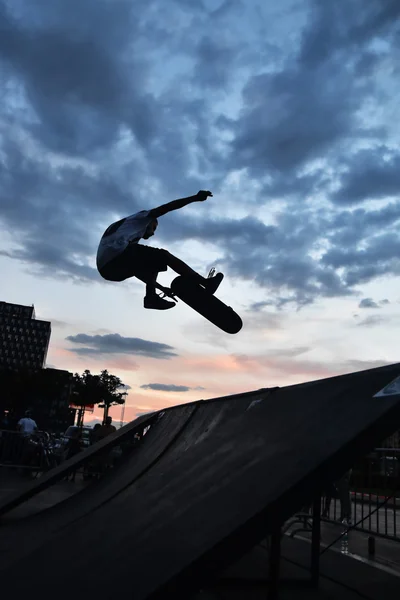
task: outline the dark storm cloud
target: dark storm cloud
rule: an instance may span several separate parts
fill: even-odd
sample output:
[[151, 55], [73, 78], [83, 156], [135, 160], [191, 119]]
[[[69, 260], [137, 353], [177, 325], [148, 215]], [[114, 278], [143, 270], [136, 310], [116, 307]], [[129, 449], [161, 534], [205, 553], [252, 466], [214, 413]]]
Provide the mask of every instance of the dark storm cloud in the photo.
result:
[[378, 147], [357, 152], [353, 158], [347, 164], [347, 170], [340, 179], [340, 189], [331, 196], [332, 200], [339, 204], [355, 204], [370, 199], [380, 199], [399, 195], [400, 185], [400, 154], [390, 151], [390, 149], [384, 146], [378, 146]]
[[227, 84], [231, 77], [229, 67], [236, 58], [237, 54], [237, 50], [231, 46], [224, 46], [220, 41], [212, 39], [210, 36], [204, 36], [200, 41], [197, 47], [197, 54], [198, 58], [194, 77], [196, 82], [210, 88], [219, 87]]
[[[281, 4], [279, 31], [274, 13], [268, 7], [253, 9], [249, 3], [171, 1], [167, 7], [152, 0], [95, 0], [11, 1], [0, 0], [0, 83], [3, 93], [0, 102], [0, 223], [15, 236], [13, 248], [0, 247], [1, 254], [29, 264], [39, 274], [91, 282], [101, 280], [92, 266], [100, 234], [112, 220], [207, 188], [214, 190], [216, 204], [202, 210], [166, 216], [159, 228], [159, 245], [194, 239], [219, 251], [218, 263], [230, 278], [250, 279], [269, 292], [267, 301], [281, 307], [293, 301], [301, 307], [317, 298], [354, 294], [356, 287], [383, 274], [397, 275], [399, 201], [387, 202], [387, 197], [398, 195], [400, 160], [394, 149], [392, 126], [378, 109], [395, 97], [396, 67], [393, 49], [400, 6], [398, 0], [343, 0], [333, 3], [310, 0], [296, 7], [301, 17], [298, 23], [291, 2]], [[219, 209], [216, 198], [224, 192], [229, 196], [228, 176], [240, 172], [244, 178], [233, 199]], [[272, 201], [281, 201], [281, 207], [268, 226], [252, 211]], [[369, 199], [382, 201], [382, 207], [342, 210]], [[241, 216], [233, 219], [239, 206]]]
[[359, 305], [359, 308], [371, 308], [376, 309], [386, 305], [390, 303], [388, 299], [384, 299], [378, 302], [374, 301], [372, 298], [365, 298], [360, 301]]
[[[163, 63], [168, 71], [169, 55], [177, 52], [176, 44], [183, 34], [174, 27], [174, 19], [186, 21], [184, 31], [190, 30], [192, 17], [184, 19], [178, 2], [172, 3], [166, 20], [159, 2], [139, 0], [133, 4], [128, 0], [121, 0], [112, 4], [106, 0], [89, 0], [83, 4], [64, 0], [58, 0], [49, 11], [47, 3], [39, 2], [33, 11], [28, 2], [23, 2], [17, 19], [9, 11], [7, 19], [3, 19], [5, 32], [0, 47], [10, 80], [20, 83], [31, 112], [31, 121], [25, 126], [39, 141], [54, 151], [73, 156], [91, 156], [97, 160], [113, 153], [113, 146], [123, 139], [131, 139], [130, 154], [135, 153], [151, 163], [151, 176], [176, 185], [193, 181], [186, 174], [192, 164], [187, 152], [187, 143], [201, 132], [211, 145], [211, 135], [207, 135], [203, 101], [197, 97], [180, 101], [175, 89], [154, 93], [151, 89], [153, 70], [161, 69]], [[136, 181], [144, 179], [148, 174], [139, 173], [137, 161], [131, 157], [131, 169], [135, 169]], [[190, 45], [185, 45], [189, 57], [197, 39], [192, 36]], [[171, 165], [180, 175], [179, 180], [171, 171]]]
[[351, 211], [347, 210], [332, 214], [330, 221], [329, 227], [334, 238], [335, 244], [339, 247], [349, 248], [356, 245], [365, 238], [369, 240], [376, 234], [386, 231], [397, 231], [397, 226], [400, 219], [400, 201], [389, 203], [382, 208], [373, 210], [367, 210], [363, 208], [359, 208]]
[[400, 275], [400, 264], [398, 258], [400, 251], [400, 239], [397, 233], [391, 232], [386, 234], [377, 235], [368, 242], [366, 242], [366, 247], [361, 249], [357, 248], [346, 249], [334, 248], [325, 253], [322, 259], [322, 263], [332, 268], [338, 269], [343, 268], [345, 273], [345, 280], [348, 286], [352, 287], [361, 283], [366, 283], [375, 277], [390, 274]]
[[[316, 262], [310, 255], [322, 229], [326, 224], [325, 220], [312, 212], [304, 210], [301, 214], [295, 212], [282, 214], [276, 226], [268, 226], [255, 217], [246, 217], [242, 219], [228, 219], [195, 221], [186, 219], [181, 215], [177, 214], [172, 217], [175, 222], [173, 231], [179, 231], [179, 235], [184, 239], [195, 239], [199, 241], [208, 241], [220, 249], [220, 257], [217, 262], [222, 268], [232, 276], [257, 282], [261, 287], [272, 288], [275, 292], [270, 300], [281, 305], [290, 302], [295, 302], [301, 305], [308, 304], [318, 295], [330, 297], [351, 294], [352, 290], [348, 288], [332, 266]], [[171, 239], [172, 232], [167, 232], [167, 239]], [[164, 235], [162, 226], [160, 226], [160, 235]], [[276, 293], [280, 296], [277, 301]]]
[[[239, 120], [230, 122], [234, 138], [231, 144], [231, 164], [236, 168], [246, 168], [257, 176], [284, 173], [292, 177], [308, 161], [328, 155], [344, 140], [356, 136], [360, 139], [370, 137], [371, 129], [366, 125], [361, 125], [358, 116], [359, 107], [373, 94], [374, 84], [367, 78], [359, 77], [359, 62], [366, 52], [370, 55], [367, 44], [379, 36], [387, 36], [395, 27], [395, 17], [400, 13], [398, 1], [386, 3], [372, 2], [367, 7], [360, 1], [330, 3], [310, 2], [309, 21], [304, 30], [297, 57], [290, 56], [290, 60], [280, 69], [250, 78], [243, 92], [244, 105]], [[357, 47], [357, 54], [351, 51]], [[347, 12], [343, 20], [343, 10]]]
[[124, 337], [119, 334], [95, 335], [89, 335], [81, 333], [73, 336], [68, 336], [66, 340], [84, 347], [72, 348], [72, 351], [78, 354], [96, 355], [125, 354], [139, 356], [143, 356], [158, 359], [168, 359], [177, 355], [173, 347], [166, 344], [150, 341], [139, 338]]
[[39, 2], [33, 12], [27, 3], [22, 3], [23, 9], [16, 18], [3, 4], [1, 20], [3, 33], [0, 39], [0, 50], [3, 60], [11, 75], [23, 81], [25, 92], [39, 122], [31, 126], [35, 134], [53, 149], [75, 154], [106, 144], [116, 137], [120, 123], [128, 123], [140, 142], [146, 144], [152, 129], [152, 99], [141, 94], [129, 83], [143, 77], [144, 59], [134, 57], [127, 63], [123, 57], [131, 38], [137, 33], [138, 27], [129, 3], [119, 1], [114, 8], [109, 2], [88, 0], [84, 3], [57, 1], [49, 12], [47, 3]]
[[244, 106], [240, 120], [233, 127], [234, 140], [231, 145], [231, 168], [246, 168], [255, 176], [262, 176], [269, 173], [274, 176], [282, 172], [289, 173], [302, 166], [306, 161], [318, 158], [336, 142], [353, 129], [352, 114], [358, 104], [358, 98], [353, 98], [351, 94], [345, 95], [351, 82], [347, 78], [336, 76], [322, 84], [326, 74], [319, 72], [309, 72], [298, 69], [289, 68], [281, 72], [255, 76], [248, 83], [243, 94]]
[[[327, 210], [315, 210], [311, 207], [301, 206], [281, 214], [274, 225], [267, 225], [252, 215], [241, 219], [199, 219], [189, 218], [182, 213], [173, 213], [160, 223], [158, 234], [167, 245], [176, 239], [208, 242], [220, 251], [218, 266], [226, 272], [243, 280], [253, 280], [263, 287], [274, 290], [269, 299], [263, 302], [279, 306], [294, 302], [301, 306], [310, 303], [318, 296], [329, 297], [353, 295], [356, 285], [369, 282], [381, 274], [395, 274], [399, 272], [398, 257], [400, 242], [397, 232], [397, 222], [400, 217], [400, 203], [392, 203], [381, 209], [370, 211], [364, 210], [335, 212]], [[311, 256], [314, 251], [320, 251], [321, 257], [317, 260]], [[330, 246], [325, 250], [327, 239]], [[358, 247], [362, 240], [363, 248]]]
[[23, 249], [9, 251], [0, 250], [0, 256], [4, 256], [14, 259], [18, 259], [21, 263], [28, 264], [34, 263], [35, 267], [30, 269], [31, 274], [43, 277], [63, 280], [66, 276], [75, 282], [99, 281], [99, 276], [97, 270], [88, 266], [76, 264], [75, 262], [64, 258], [62, 251], [48, 244], [40, 244], [35, 241], [31, 244], [26, 241]]
[[[1, 142], [0, 147], [0, 219], [5, 227], [16, 233], [22, 247], [17, 250], [3, 250], [7, 255], [39, 266], [39, 271], [56, 277], [69, 275], [77, 279], [97, 279], [94, 270], [83, 265], [95, 255], [99, 235], [112, 219], [158, 203], [142, 183], [152, 177], [170, 186], [169, 194], [186, 187], [195, 191], [200, 187], [195, 177], [186, 175], [190, 165], [185, 128], [190, 128], [194, 137], [198, 128], [207, 140], [205, 104], [200, 99], [180, 103], [166, 92], [156, 98], [146, 89], [150, 73], [148, 56], [157, 49], [161, 54], [164, 43], [177, 37], [172, 28], [163, 27], [163, 18], [148, 18], [153, 2], [136, 2], [134, 11], [131, 2], [120, 0], [112, 5], [106, 1], [71, 2], [56, 0], [51, 4], [38, 0], [33, 8], [30, 2], [21, 2], [17, 16], [12, 12], [13, 4], [0, 1], [0, 43], [3, 89], [15, 89], [15, 94], [4, 94], [0, 107]], [[126, 140], [130, 141], [129, 149], [123, 153], [117, 147]], [[66, 156], [81, 163], [71, 165]], [[81, 165], [86, 158], [90, 159], [89, 165]], [[176, 127], [177, 120], [185, 127]]]
[[177, 392], [186, 392], [190, 391], [196, 388], [193, 388], [186, 386], [170, 384], [152, 383], [144, 384], [139, 387], [143, 389], [148, 389], [156, 391]]
[[[311, 0], [310, 5], [310, 25], [304, 33], [302, 49], [300, 53], [300, 62], [306, 65], [312, 66], [330, 59], [335, 52], [352, 49], [383, 35], [387, 35], [390, 30], [395, 30], [396, 20], [400, 15], [400, 7], [397, 0], [371, 0], [367, 5], [361, 0], [342, 0], [338, 2], [321, 4], [318, 0]], [[346, 8], [346, 20], [343, 12]], [[356, 57], [360, 61], [360, 53]]]
[[358, 306], [360, 308], [379, 308], [379, 305], [371, 298], [365, 298], [361, 300]]
[[[70, 165], [54, 168], [43, 160], [38, 162], [33, 155], [24, 154], [22, 146], [18, 147], [16, 142], [9, 140], [3, 143], [4, 159], [0, 167], [0, 219], [8, 230], [13, 233], [14, 239], [19, 248], [0, 251], [4, 255], [35, 265], [37, 272], [52, 277], [62, 277], [66, 275], [78, 280], [99, 280], [99, 274], [85, 262], [95, 255], [98, 239], [101, 234], [97, 221], [100, 209], [109, 210], [111, 201], [112, 210], [134, 211], [135, 205], [131, 197], [123, 191], [116, 180], [104, 173], [94, 176], [88, 175], [82, 167]], [[0, 132], [4, 134], [4, 129], [0, 128]], [[81, 256], [80, 261], [75, 258]]]

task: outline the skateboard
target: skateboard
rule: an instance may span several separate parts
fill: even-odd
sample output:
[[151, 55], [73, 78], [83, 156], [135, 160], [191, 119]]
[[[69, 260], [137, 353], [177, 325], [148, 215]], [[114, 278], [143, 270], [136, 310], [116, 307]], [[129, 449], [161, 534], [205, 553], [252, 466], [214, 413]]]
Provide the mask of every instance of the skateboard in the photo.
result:
[[178, 276], [172, 281], [169, 296], [174, 299], [178, 298], [220, 329], [230, 334], [237, 334], [241, 329], [243, 324], [241, 318], [234, 310], [193, 280], [182, 276]]

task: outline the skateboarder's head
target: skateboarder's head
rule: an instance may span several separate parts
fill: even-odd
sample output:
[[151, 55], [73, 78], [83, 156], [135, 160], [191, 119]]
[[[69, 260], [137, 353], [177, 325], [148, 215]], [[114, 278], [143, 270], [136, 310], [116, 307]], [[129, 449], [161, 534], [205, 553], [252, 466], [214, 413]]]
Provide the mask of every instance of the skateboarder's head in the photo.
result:
[[158, 221], [157, 219], [153, 219], [149, 224], [146, 229], [145, 233], [143, 236], [144, 239], [148, 239], [152, 236], [153, 236], [156, 230], [158, 225]]

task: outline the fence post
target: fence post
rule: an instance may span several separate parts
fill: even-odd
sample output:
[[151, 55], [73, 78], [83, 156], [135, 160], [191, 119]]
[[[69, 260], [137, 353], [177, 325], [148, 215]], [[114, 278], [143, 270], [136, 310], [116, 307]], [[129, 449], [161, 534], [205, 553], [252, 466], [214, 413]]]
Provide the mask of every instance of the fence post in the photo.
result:
[[317, 587], [319, 582], [320, 562], [320, 552], [321, 530], [321, 492], [320, 490], [314, 495], [313, 506], [312, 531], [311, 556], [311, 581], [313, 586]]

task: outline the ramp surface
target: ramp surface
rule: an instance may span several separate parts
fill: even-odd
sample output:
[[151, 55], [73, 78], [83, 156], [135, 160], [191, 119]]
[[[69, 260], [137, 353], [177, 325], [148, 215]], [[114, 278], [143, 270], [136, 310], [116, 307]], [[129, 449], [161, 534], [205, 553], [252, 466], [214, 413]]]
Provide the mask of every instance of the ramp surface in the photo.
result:
[[[2, 580], [13, 584], [8, 591], [18, 598], [28, 595], [33, 580], [39, 585], [42, 599], [52, 598], [56, 589], [59, 599], [70, 597], [70, 591], [59, 587], [74, 567], [74, 598], [95, 597], [102, 600], [122, 596], [138, 600], [149, 598], [188, 598], [208, 580], [237, 559], [311, 499], [324, 483], [342, 475], [355, 461], [396, 429], [400, 416], [400, 396], [395, 385], [392, 394], [373, 396], [400, 374], [400, 364], [369, 371], [273, 390], [264, 390], [232, 398], [201, 403], [175, 441], [144, 474], [94, 510], [55, 535], [32, 553], [0, 571]], [[43, 565], [47, 566], [46, 574], [38, 579], [38, 573], [43, 573]]]
[[87, 460], [122, 443], [133, 435], [137, 431], [146, 426], [151, 424], [156, 417], [157, 412], [141, 416], [114, 433], [82, 452], [69, 459], [47, 473], [26, 486], [26, 488], [3, 499], [0, 503], [0, 517], [8, 512], [65, 477], [80, 466]]
[[127, 460], [118, 468], [112, 470], [97, 482], [90, 485], [82, 491], [47, 510], [27, 519], [23, 519], [19, 522], [3, 522], [0, 531], [0, 563], [3, 568], [26, 555], [64, 529], [95, 510], [118, 494], [146, 473], [162, 455], [169, 448], [174, 444], [176, 438], [182, 431], [199, 405], [191, 403], [171, 411], [161, 412], [151, 428], [142, 441], [132, 452]]

